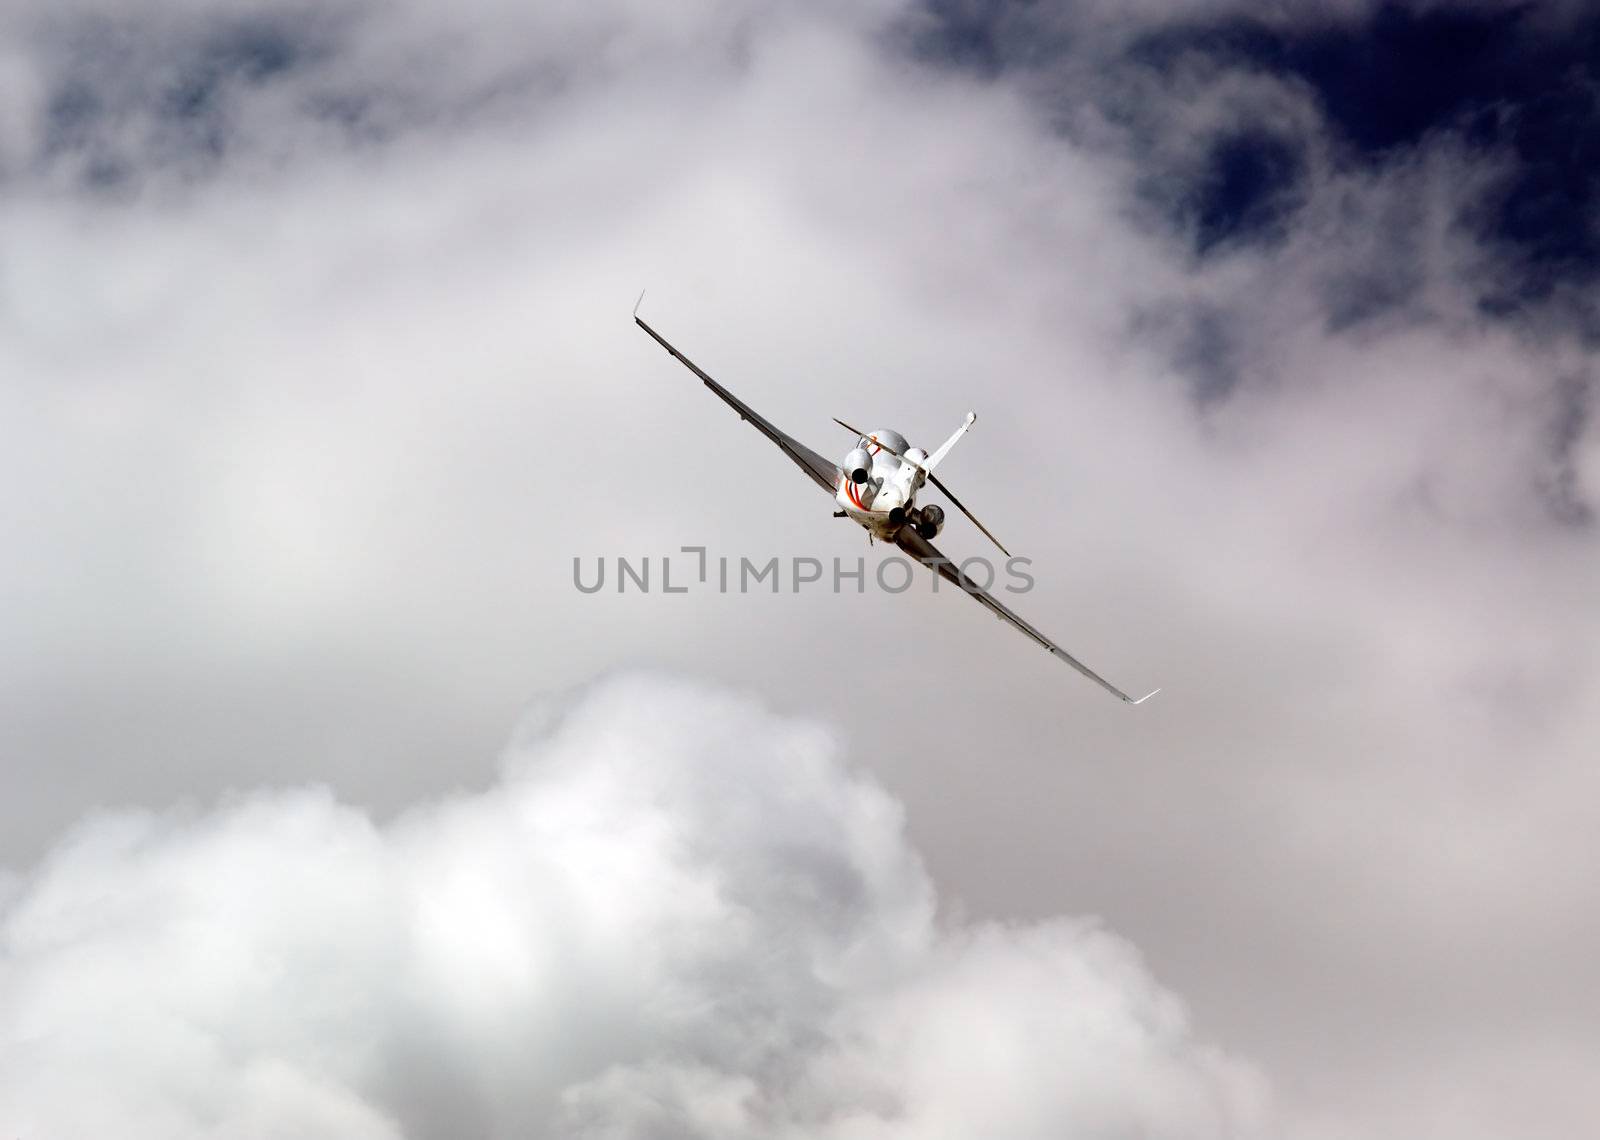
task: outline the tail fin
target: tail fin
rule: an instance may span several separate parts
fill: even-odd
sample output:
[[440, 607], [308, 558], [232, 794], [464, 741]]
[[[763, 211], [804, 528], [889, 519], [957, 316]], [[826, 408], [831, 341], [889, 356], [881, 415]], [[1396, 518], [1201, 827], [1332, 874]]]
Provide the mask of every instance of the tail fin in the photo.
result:
[[969, 412], [960, 427], [935, 451], [920, 465], [925, 472], [931, 474], [935, 467], [947, 456], [954, 446], [971, 427], [975, 423], [976, 417], [975, 412]]
[[929, 481], [975, 524], [980, 530], [987, 537], [1009, 557], [1009, 552], [944, 485], [933, 472], [934, 467], [941, 462], [976, 421], [976, 414], [969, 411], [960, 427], [931, 455], [919, 465]]

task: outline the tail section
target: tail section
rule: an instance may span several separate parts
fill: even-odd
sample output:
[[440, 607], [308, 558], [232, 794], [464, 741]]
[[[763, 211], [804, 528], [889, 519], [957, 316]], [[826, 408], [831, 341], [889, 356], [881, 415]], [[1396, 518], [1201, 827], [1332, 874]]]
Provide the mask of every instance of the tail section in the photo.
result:
[[975, 413], [969, 412], [961, 426], [935, 451], [925, 460], [920, 465], [923, 470], [931, 475], [935, 467], [946, 457], [956, 444], [972, 426], [976, 419]]
[[[933, 472], [933, 468], [951, 451], [954, 446], [976, 421], [976, 414], [969, 411], [963, 423], [951, 437], [930, 456], [915, 464], [926, 477], [928, 481], [977, 526], [979, 530], [1009, 557], [1009, 552], [979, 520], [956, 498]], [[879, 448], [907, 462], [914, 462], [874, 436], [873, 440]], [[841, 420], [835, 419], [836, 423], [862, 438], [863, 433]]]

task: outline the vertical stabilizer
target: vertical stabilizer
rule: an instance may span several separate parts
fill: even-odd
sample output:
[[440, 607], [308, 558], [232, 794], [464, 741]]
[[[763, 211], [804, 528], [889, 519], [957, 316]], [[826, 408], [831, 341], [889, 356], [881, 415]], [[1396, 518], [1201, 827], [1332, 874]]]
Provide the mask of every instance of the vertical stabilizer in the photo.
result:
[[920, 465], [925, 472], [931, 473], [938, 464], [945, 458], [955, 445], [976, 421], [975, 413], [969, 411], [960, 427], [936, 450]]

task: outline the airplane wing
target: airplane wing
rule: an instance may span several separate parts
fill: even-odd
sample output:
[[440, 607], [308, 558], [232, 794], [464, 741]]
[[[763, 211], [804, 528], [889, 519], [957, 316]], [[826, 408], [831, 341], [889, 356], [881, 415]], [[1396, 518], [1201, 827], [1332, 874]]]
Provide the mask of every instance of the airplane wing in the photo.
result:
[[1156, 692], [1134, 699], [1091, 670], [1005, 606], [998, 600], [969, 579], [964, 583], [956, 566], [909, 525], [901, 528], [894, 537], [898, 546], [923, 564], [933, 566], [942, 577], [960, 587], [997, 616], [1008, 622], [1032, 640], [1123, 701], [1135, 705], [1149, 699]]
[[790, 457], [813, 481], [831, 494], [837, 490], [842, 473], [837, 466], [782, 432], [731, 393], [677, 350], [644, 321], [635, 314], [635, 322], [669, 353], [696, 375], [721, 399], [736, 411], [741, 419], [749, 422]]

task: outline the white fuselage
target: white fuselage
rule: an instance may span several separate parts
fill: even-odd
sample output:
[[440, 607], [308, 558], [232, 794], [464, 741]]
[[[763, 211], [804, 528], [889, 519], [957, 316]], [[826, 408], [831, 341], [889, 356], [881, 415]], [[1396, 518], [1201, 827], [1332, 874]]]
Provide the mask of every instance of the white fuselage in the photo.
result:
[[[836, 492], [836, 501], [845, 514], [879, 538], [890, 539], [914, 509], [916, 495], [925, 480], [925, 474], [916, 464], [927, 456], [921, 449], [908, 449], [904, 437], [897, 432], [874, 431], [858, 441], [858, 447], [866, 450], [871, 459], [867, 480], [856, 483], [850, 470], [842, 470]], [[879, 443], [879, 438], [899, 455], [893, 454]]]

